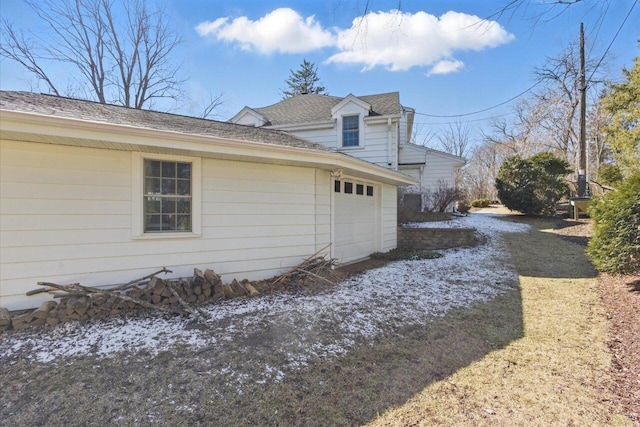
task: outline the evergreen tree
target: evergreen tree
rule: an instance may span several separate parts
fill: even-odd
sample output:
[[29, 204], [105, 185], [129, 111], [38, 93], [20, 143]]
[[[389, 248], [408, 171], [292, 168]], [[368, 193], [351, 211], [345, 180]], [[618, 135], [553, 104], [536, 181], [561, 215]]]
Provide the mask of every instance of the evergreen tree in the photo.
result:
[[319, 94], [324, 95], [328, 94], [325, 87], [318, 84], [320, 79], [317, 75], [317, 67], [314, 63], [310, 62], [305, 59], [297, 71], [290, 70], [290, 76], [286, 81], [288, 89], [282, 91], [285, 99], [296, 95], [308, 93]]
[[606, 130], [610, 137], [610, 142], [616, 162], [625, 176], [640, 172], [640, 57], [636, 57], [632, 70], [622, 69], [627, 80], [620, 84], [615, 84], [611, 86], [609, 91], [602, 97], [605, 108], [613, 115], [613, 120]]

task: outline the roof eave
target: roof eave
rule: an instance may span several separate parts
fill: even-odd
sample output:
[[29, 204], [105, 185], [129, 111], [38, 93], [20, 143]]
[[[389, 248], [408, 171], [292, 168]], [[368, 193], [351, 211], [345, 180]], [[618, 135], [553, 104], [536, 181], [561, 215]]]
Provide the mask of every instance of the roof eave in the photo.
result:
[[[320, 168], [324, 170], [345, 169], [351, 174], [395, 185], [414, 185], [418, 182], [412, 178], [371, 163], [337, 152], [257, 142], [163, 130], [143, 128], [127, 125], [108, 123], [7, 110], [0, 110], [2, 117], [0, 124], [0, 139], [15, 139], [15, 135], [23, 135], [22, 141], [40, 142], [56, 144], [127, 151], [158, 152], [158, 149], [177, 154], [232, 160], [282, 164]], [[43, 137], [40, 141], [36, 136]]]

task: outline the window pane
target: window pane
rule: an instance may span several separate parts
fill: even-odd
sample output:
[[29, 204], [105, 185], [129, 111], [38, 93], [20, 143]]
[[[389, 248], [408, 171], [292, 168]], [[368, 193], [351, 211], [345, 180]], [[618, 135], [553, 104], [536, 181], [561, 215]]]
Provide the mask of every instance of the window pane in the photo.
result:
[[358, 146], [359, 144], [359, 135], [357, 131], [353, 132], [343, 132], [343, 146], [348, 147], [354, 146]]
[[162, 229], [163, 231], [168, 230], [176, 230], [176, 215], [174, 214], [163, 214], [162, 217]]
[[145, 178], [145, 184], [144, 193], [147, 194], [160, 194], [160, 178]]
[[339, 193], [341, 190], [341, 182], [339, 180], [335, 180], [337, 181], [334, 181], [334, 191]]
[[161, 162], [160, 161], [150, 160], [145, 160], [144, 163], [144, 173], [145, 177], [159, 177], [160, 175], [160, 166]]
[[162, 162], [162, 177], [176, 178], [176, 163], [174, 162]]
[[163, 178], [162, 181], [162, 186], [161, 193], [164, 195], [172, 195], [176, 194], [176, 181], [175, 179], [171, 179]]
[[189, 195], [191, 194], [190, 181], [188, 180], [183, 179], [179, 179], [178, 181], [177, 179], [177, 194], [182, 195]]
[[367, 186], [367, 196], [373, 196], [373, 187], [371, 186]]
[[353, 192], [353, 184], [350, 182], [345, 182], [344, 188], [344, 192], [348, 194], [352, 194]]
[[191, 164], [189, 163], [177, 163], [177, 176], [178, 178], [189, 179], [191, 178]]
[[358, 129], [359, 121], [359, 116], [345, 116], [347, 117], [343, 117], [343, 130], [356, 130]]
[[144, 212], [147, 214], [151, 214], [160, 213], [161, 205], [160, 198], [154, 197], [146, 197], [144, 203]]
[[[185, 232], [192, 231], [192, 201], [191, 197], [192, 187], [192, 163], [151, 160], [144, 159], [144, 194], [143, 203], [144, 219], [144, 232], [165, 232], [178, 231]], [[178, 195], [183, 197], [176, 197]]]
[[161, 230], [160, 225], [160, 215], [145, 215], [145, 220], [144, 231], [146, 232], [159, 231]]
[[363, 195], [364, 193], [364, 186], [361, 184], [357, 184], [356, 187], [356, 194], [359, 195]]
[[191, 212], [191, 199], [184, 199], [180, 198], [182, 199], [177, 199], [177, 213], [180, 214], [190, 214]]
[[162, 213], [165, 214], [169, 214], [176, 213], [176, 200], [174, 199], [163, 198], [162, 203]]
[[177, 215], [177, 218], [176, 223], [177, 227], [176, 229], [180, 231], [191, 231], [191, 219], [190, 215]]

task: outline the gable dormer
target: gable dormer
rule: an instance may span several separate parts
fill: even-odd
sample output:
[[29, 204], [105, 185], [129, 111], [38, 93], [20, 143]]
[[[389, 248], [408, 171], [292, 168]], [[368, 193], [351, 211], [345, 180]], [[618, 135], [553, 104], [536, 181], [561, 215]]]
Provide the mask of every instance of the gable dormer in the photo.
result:
[[245, 106], [242, 110], [229, 120], [229, 122], [237, 124], [259, 127], [266, 125], [268, 121], [264, 116], [253, 109], [249, 107]]
[[336, 145], [337, 149], [352, 149], [363, 148], [365, 139], [364, 118], [368, 116], [371, 110], [372, 105], [350, 94], [337, 104], [331, 110], [332, 118], [336, 121], [337, 131], [337, 138]]

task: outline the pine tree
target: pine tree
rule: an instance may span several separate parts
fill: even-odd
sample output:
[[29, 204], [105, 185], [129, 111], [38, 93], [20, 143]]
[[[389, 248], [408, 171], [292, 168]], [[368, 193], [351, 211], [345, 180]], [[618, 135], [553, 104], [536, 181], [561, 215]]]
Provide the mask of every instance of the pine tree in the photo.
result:
[[309, 93], [325, 95], [328, 94], [325, 87], [317, 84], [321, 80], [317, 75], [317, 67], [314, 63], [310, 62], [305, 59], [297, 71], [290, 70], [290, 76], [286, 81], [288, 88], [287, 90], [282, 90], [285, 99], [296, 95]]
[[625, 176], [640, 172], [640, 57], [635, 57], [634, 64], [631, 70], [623, 69], [626, 80], [619, 84], [611, 85], [610, 89], [603, 97], [603, 103], [608, 112], [613, 115], [613, 122], [606, 128], [610, 138], [610, 144], [614, 153], [614, 158]]

